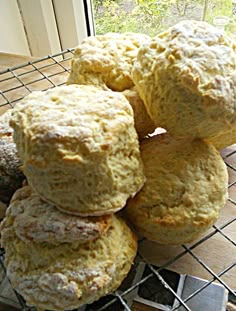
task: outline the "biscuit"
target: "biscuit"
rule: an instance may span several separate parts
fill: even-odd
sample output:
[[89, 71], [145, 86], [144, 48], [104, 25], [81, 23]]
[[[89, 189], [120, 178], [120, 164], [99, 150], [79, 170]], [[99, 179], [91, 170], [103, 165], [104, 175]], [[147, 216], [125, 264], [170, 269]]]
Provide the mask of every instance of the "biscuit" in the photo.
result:
[[104, 35], [91, 36], [83, 40], [75, 50], [71, 65], [71, 71], [67, 83], [70, 84], [90, 84], [105, 89], [110, 89], [114, 91], [122, 91], [130, 88], [134, 86], [131, 76], [132, 67], [138, 51], [139, 47], [151, 38], [147, 35], [135, 33], [126, 33], [122, 34], [116, 33], [108, 33]]
[[75, 50], [73, 58], [71, 62], [71, 71], [67, 83], [70, 84], [78, 84], [93, 85], [102, 89], [123, 92], [133, 108], [134, 113], [135, 127], [140, 139], [144, 138], [147, 134], [152, 133], [156, 126], [147, 114], [146, 109], [140, 97], [135, 89], [131, 76], [132, 67], [140, 46], [151, 38], [148, 36], [143, 34], [131, 33], [122, 34], [114, 33], [108, 33], [108, 34], [93, 36], [84, 39], [81, 43]]
[[124, 210], [129, 220], [134, 226], [138, 232], [148, 239], [164, 244], [171, 244], [176, 245], [190, 242], [197, 238], [213, 225], [219, 217], [220, 210], [224, 206], [228, 194], [227, 189], [228, 175], [225, 163], [218, 152], [213, 145], [198, 139], [192, 140], [185, 138], [174, 139], [166, 133], [147, 138], [141, 142], [141, 155], [143, 160], [145, 173], [147, 180], [144, 186], [136, 196], [128, 201]]
[[39, 194], [41, 198], [55, 205], [64, 212], [84, 216], [88, 215], [93, 216], [107, 214], [117, 211], [124, 207], [127, 199], [135, 194], [142, 187], [145, 180], [140, 154], [138, 138], [134, 126], [133, 111], [125, 97], [120, 93], [97, 89], [93, 86], [79, 85], [71, 85], [58, 87], [45, 91], [34, 92], [30, 94], [15, 106], [10, 123], [14, 129], [14, 138], [20, 155], [24, 163], [23, 170], [32, 189]]
[[13, 129], [11, 128], [9, 123], [11, 118], [12, 110], [10, 109], [5, 112], [5, 113], [0, 116], [0, 137], [4, 136], [8, 136], [8, 137], [12, 136], [13, 132]]
[[13, 140], [13, 129], [9, 126], [9, 122], [11, 115], [12, 110], [9, 110], [0, 116], [0, 199], [3, 203], [8, 204], [15, 190], [21, 187], [24, 177], [23, 173], [20, 169], [22, 162], [19, 157], [17, 153], [16, 146]]
[[147, 113], [146, 108], [135, 87], [124, 91], [122, 93], [127, 99], [132, 107], [134, 114], [134, 118], [135, 128], [137, 132], [139, 139], [140, 140], [142, 140], [147, 135], [152, 133], [156, 128], [156, 126]]
[[232, 127], [231, 130], [227, 131], [224, 132], [224, 133], [214, 136], [210, 138], [210, 142], [219, 150], [223, 149], [236, 143], [236, 126], [234, 127]]
[[123, 220], [114, 215], [112, 221], [110, 228], [105, 233], [95, 240], [81, 245], [70, 243], [66, 243], [58, 245], [50, 245], [33, 243], [26, 243], [18, 238], [14, 230], [14, 224], [9, 223], [7, 215], [1, 226], [2, 240], [2, 244], [6, 251], [5, 258], [5, 263], [8, 276], [14, 289], [23, 296], [26, 301], [27, 305], [32, 305], [45, 310], [54, 310], [58, 311], [75, 309], [84, 304], [90, 303], [111, 292], [117, 289], [129, 271], [137, 251], [137, 241], [135, 236]]
[[52, 244], [69, 243], [84, 243], [97, 238], [106, 232], [111, 224], [111, 215], [92, 217], [82, 217], [66, 214], [61, 212], [54, 206], [41, 200], [39, 196], [34, 192], [33, 192], [29, 186], [26, 186], [17, 190], [13, 196], [7, 211], [7, 219], [10, 224], [14, 223], [14, 230], [17, 237], [26, 243], [34, 242], [37, 243], [48, 243]]
[[205, 22], [187, 20], [179, 23], [154, 38], [140, 49], [133, 67], [132, 77], [150, 116], [157, 126], [163, 127], [173, 136], [189, 136], [201, 138], [206, 138], [210, 141], [214, 136], [214, 141], [221, 139], [225, 148], [224, 140], [229, 144], [236, 142], [235, 138], [227, 142], [228, 133], [236, 129], [235, 95], [234, 91], [236, 83], [236, 47], [232, 40], [215, 27]]

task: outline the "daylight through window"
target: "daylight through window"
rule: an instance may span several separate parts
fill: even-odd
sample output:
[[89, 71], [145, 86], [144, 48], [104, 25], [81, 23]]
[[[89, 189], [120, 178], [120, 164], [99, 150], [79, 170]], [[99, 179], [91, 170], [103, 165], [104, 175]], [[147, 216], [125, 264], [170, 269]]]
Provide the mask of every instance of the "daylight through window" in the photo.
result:
[[236, 0], [149, 0], [92, 0], [96, 34], [103, 34], [109, 32], [118, 32], [122, 33], [130, 31], [135, 32], [145, 33], [153, 36], [180, 21], [185, 19], [204, 20], [227, 32], [232, 35], [236, 36]]

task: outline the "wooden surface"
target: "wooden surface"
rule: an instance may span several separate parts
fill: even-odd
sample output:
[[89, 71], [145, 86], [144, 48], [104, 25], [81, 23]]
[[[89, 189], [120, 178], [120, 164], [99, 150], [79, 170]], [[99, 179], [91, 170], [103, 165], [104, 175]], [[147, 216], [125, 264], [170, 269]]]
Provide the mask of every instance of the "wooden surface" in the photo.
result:
[[[196, 256], [214, 272], [217, 274], [236, 260], [236, 247], [218, 232], [197, 247], [193, 249], [193, 254]], [[173, 247], [160, 245], [149, 241], [143, 241], [140, 245], [140, 252], [147, 262], [151, 263], [158, 266], [164, 265], [170, 261], [175, 256], [183, 252], [183, 247]], [[187, 253], [168, 266], [167, 269], [175, 271], [181, 274], [188, 274], [208, 280], [212, 278], [209, 272], [191, 255]], [[25, 56], [11, 55], [4, 53], [0, 53], [0, 70], [30, 61], [32, 58]], [[222, 211], [221, 216], [216, 225], [219, 226], [225, 223], [236, 216], [236, 208], [234, 204], [228, 202]], [[233, 289], [236, 290], [236, 266], [220, 278]], [[236, 238], [236, 231], [235, 222], [231, 225], [226, 227], [223, 232], [232, 239], [235, 244]], [[137, 311], [152, 311], [152, 309], [143, 307], [135, 303], [132, 310]], [[236, 184], [230, 189], [230, 193], [236, 201]], [[231, 181], [236, 181], [236, 173], [231, 170], [229, 172]], [[223, 157], [229, 153], [232, 152], [233, 148], [232, 146], [223, 152]], [[236, 154], [233, 160], [236, 167]], [[4, 111], [4, 107], [1, 107], [0, 113]], [[208, 232], [214, 232], [213, 228]], [[28, 78], [34, 79], [33, 75]]]
[[[23, 55], [12, 54], [0, 52], [0, 71], [6, 70], [6, 69], [20, 65], [36, 59], [32, 57]], [[7, 86], [5, 81], [1, 81], [0, 84], [0, 91], [4, 90], [4, 88], [9, 87], [11, 87], [10, 81]], [[0, 106], [0, 115], [4, 113], [9, 107], [7, 106]], [[6, 79], [6, 77], [2, 78], [5, 79]], [[1, 101], [0, 103], [1, 105]]]
[[158, 309], [150, 306], [146, 306], [146, 305], [136, 302], [134, 302], [132, 306], [132, 311], [162, 311]]
[[30, 61], [37, 59], [37, 58], [24, 55], [11, 54], [7, 53], [0, 52], [0, 71], [5, 69], [19, 65], [27, 62]]

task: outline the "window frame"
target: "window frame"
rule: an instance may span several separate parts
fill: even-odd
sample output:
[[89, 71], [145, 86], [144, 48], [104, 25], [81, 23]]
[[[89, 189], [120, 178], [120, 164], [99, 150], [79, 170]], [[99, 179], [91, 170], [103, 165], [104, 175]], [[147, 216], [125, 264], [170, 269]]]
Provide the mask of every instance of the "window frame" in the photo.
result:
[[1, 36], [0, 51], [5, 52], [40, 57], [55, 54], [63, 50], [73, 48], [79, 44], [87, 36], [95, 34], [91, 0], [39, 0], [35, 1], [23, 0], [12, 1], [6, 0], [2, 0], [0, 4], [2, 14], [2, 18], [0, 22], [2, 32]]

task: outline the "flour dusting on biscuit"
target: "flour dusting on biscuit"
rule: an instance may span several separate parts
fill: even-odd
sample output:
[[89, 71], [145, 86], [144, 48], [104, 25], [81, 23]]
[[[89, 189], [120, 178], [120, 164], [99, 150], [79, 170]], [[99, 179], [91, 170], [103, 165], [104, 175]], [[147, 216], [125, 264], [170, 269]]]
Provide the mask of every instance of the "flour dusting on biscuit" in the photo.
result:
[[15, 106], [11, 120], [11, 125], [14, 129], [14, 139], [23, 162], [23, 169], [29, 184], [43, 199], [55, 205], [63, 211], [72, 214], [86, 216], [109, 214], [123, 208], [128, 198], [134, 195], [140, 190], [145, 180], [140, 154], [138, 138], [134, 126], [133, 111], [126, 98], [121, 93], [102, 90], [90, 85], [69, 85], [58, 87], [44, 91], [34, 92], [27, 96]]
[[165, 128], [173, 136], [189, 136], [213, 140], [218, 148], [217, 140], [221, 140], [219, 148], [225, 147], [236, 141], [236, 136], [228, 138], [228, 133], [235, 133], [236, 123], [235, 94], [234, 90], [236, 85], [236, 45], [227, 35], [208, 23], [190, 20], [180, 22], [154, 38], [140, 49], [133, 67], [132, 77], [149, 114], [157, 126]]

